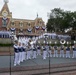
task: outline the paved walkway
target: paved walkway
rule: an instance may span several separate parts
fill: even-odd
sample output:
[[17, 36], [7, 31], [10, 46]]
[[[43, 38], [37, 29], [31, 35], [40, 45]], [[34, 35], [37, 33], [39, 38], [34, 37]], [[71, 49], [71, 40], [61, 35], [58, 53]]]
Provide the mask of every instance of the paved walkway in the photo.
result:
[[[43, 66], [43, 65], [46, 65], [46, 69], [35, 70], [35, 72], [37, 72], [38, 73], [38, 71], [40, 72], [48, 72], [49, 71], [48, 68], [47, 68], [48, 66], [47, 65], [49, 65], [49, 58], [48, 58], [45, 60], [42, 59], [42, 56], [38, 56], [36, 59], [27, 60], [22, 63], [20, 65], [18, 65], [16, 67], [14, 67], [14, 65], [13, 65], [14, 56], [11, 56], [11, 67], [15, 68], [15, 70], [16, 70], [16, 68], [22, 68], [23, 67], [24, 70], [24, 67], [30, 69], [30, 74], [29, 75], [31, 75], [32, 73], [34, 73], [34, 70], [31, 70], [31, 68], [30, 68], [31, 66], [35, 66], [36, 67], [36, 66]], [[53, 68], [54, 70], [65, 70], [65, 69], [71, 69], [71, 68], [75, 70], [76, 69], [76, 66], [72, 66], [70, 65], [70, 67], [68, 66], [69, 63], [76, 63], [76, 58], [73, 59], [73, 58], [54, 58], [54, 57], [52, 57], [50, 59], [51, 68], [52, 68], [53, 65], [58, 65], [58, 64], [60, 65], [60, 64], [62, 64], [61, 66], [63, 66], [63, 64], [66, 64], [68, 67], [65, 67], [65, 66], [63, 68], [62, 67], [61, 68], [60, 67], [58, 68], [58, 66], [57, 66], [57, 68], [54, 69], [54, 67]], [[7, 68], [10, 68], [10, 56], [0, 56], [0, 70], [1, 68], [6, 68], [7, 69]], [[20, 70], [19, 71], [11, 72], [11, 75], [28, 75], [29, 72], [29, 70], [26, 69], [26, 71]], [[50, 74], [50, 75], [76, 75], [76, 71], [73, 72], [71, 71], [71, 72], [70, 71], [68, 72], [57, 73], [57, 74], [54, 73], [54, 74]], [[6, 72], [5, 73], [3, 72], [3, 73], [0, 73], [0, 75], [10, 75], [10, 72]], [[51, 69], [51, 71], [54, 71]], [[45, 74], [45, 75], [48, 75], [48, 74]], [[76, 65], [76, 64], [75, 64]], [[33, 69], [34, 69], [34, 68]], [[3, 69], [4, 70], [4, 69]], [[26, 73], [27, 73], [27, 74]], [[43, 74], [42, 74], [43, 75]]]
[[[48, 58], [45, 60], [42, 59], [42, 56], [39, 56], [35, 59], [27, 60], [20, 64], [19, 66], [33, 66], [44, 65], [48, 65], [49, 63], [49, 58]], [[76, 62], [76, 58], [57, 58], [51, 57], [50, 60], [50, 64], [58, 64], [67, 63], [71, 63], [74, 62], [72, 63]], [[10, 56], [0, 56], [0, 68], [6, 68], [10, 67]], [[15, 67], [13, 65], [14, 56], [11, 56], [11, 67]]]

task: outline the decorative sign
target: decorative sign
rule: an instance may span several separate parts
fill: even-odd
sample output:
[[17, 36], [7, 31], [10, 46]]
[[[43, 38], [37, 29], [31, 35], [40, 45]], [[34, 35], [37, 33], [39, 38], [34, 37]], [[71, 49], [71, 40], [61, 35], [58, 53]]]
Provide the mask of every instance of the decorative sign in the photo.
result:
[[33, 30], [30, 28], [28, 28], [27, 31], [30, 32]]
[[39, 26], [35, 26], [35, 27], [38, 31], [39, 27]]
[[7, 20], [7, 18], [5, 17], [1, 18], [4, 20]]
[[15, 28], [11, 28], [11, 31], [15, 31]]
[[42, 29], [45, 30], [47, 28], [44, 26], [42, 26]]

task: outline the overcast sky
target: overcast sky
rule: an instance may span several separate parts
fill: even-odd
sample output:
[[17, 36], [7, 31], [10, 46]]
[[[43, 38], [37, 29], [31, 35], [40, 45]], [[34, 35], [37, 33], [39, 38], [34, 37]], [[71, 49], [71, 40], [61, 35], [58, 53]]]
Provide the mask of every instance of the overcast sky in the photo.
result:
[[[46, 23], [48, 18], [47, 15], [47, 13], [51, 12], [49, 11], [55, 8], [60, 8], [65, 10], [76, 11], [76, 0], [9, 0], [9, 1], [8, 5], [11, 12], [12, 12], [13, 18], [18, 18], [22, 19], [20, 18], [27, 19], [33, 19], [33, 21], [36, 17], [38, 12], [39, 17], [43, 17], [42, 18], [45, 22]], [[3, 0], [0, 0], [0, 11], [2, 7], [4, 3], [4, 1]]]

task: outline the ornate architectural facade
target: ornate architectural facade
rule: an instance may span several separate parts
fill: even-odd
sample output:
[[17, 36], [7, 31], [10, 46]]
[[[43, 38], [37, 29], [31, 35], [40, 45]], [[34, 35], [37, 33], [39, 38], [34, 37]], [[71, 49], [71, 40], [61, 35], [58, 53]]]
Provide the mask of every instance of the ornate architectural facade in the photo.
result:
[[4, 0], [4, 4], [0, 12], [0, 31], [6, 31], [4, 30], [9, 31], [11, 31], [17, 34], [30, 34], [28, 33], [33, 34], [40, 34], [45, 32], [45, 28], [46, 28], [43, 20], [41, 20], [43, 19], [38, 17], [38, 15], [35, 19], [35, 20], [21, 19], [13, 18], [12, 16], [12, 12], [9, 11], [8, 4], [8, 0]]

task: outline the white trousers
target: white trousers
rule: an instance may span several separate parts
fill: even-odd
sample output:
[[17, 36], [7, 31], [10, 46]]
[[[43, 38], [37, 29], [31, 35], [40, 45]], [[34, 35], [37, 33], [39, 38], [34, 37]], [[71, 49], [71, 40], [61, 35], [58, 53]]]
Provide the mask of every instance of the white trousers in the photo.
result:
[[27, 51], [27, 59], [31, 59], [31, 51]]
[[70, 51], [66, 51], [66, 59], [67, 57], [70, 58]]
[[39, 48], [37, 51], [37, 55], [41, 55], [41, 52]]
[[22, 52], [19, 52], [19, 65], [21, 61], [22, 62], [23, 62], [22, 59]]
[[19, 65], [18, 61], [19, 63], [19, 53], [15, 53], [14, 58], [14, 65], [15, 67], [18, 63]]
[[46, 59], [47, 55], [47, 51], [43, 51], [43, 59]]
[[54, 54], [53, 57], [58, 57], [58, 51], [56, 50], [54, 50]]
[[64, 57], [64, 50], [60, 50], [60, 57]]
[[22, 61], [26, 60], [26, 52], [22, 52]]
[[48, 58], [49, 56], [52, 57], [52, 53], [50, 49], [47, 53]]
[[76, 51], [73, 51], [73, 55], [72, 58], [76, 58]]
[[33, 51], [33, 58], [36, 58], [36, 51]]

